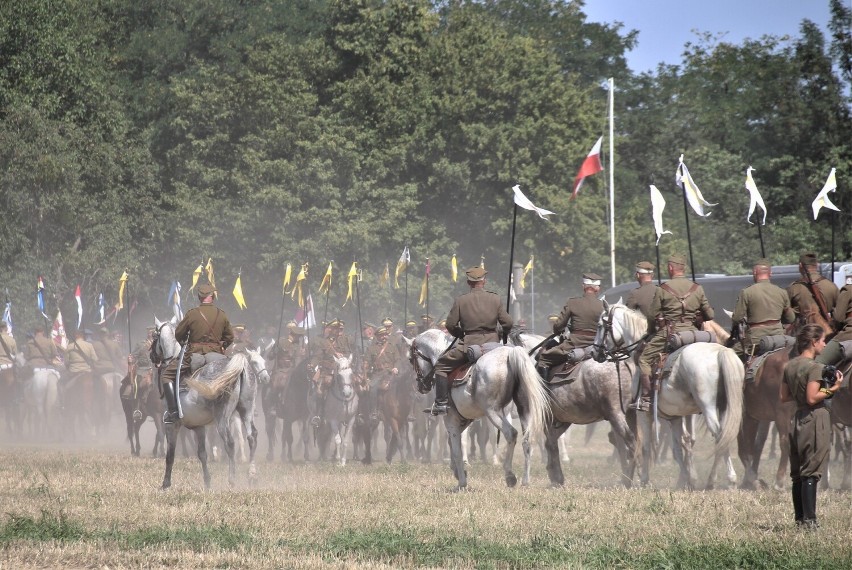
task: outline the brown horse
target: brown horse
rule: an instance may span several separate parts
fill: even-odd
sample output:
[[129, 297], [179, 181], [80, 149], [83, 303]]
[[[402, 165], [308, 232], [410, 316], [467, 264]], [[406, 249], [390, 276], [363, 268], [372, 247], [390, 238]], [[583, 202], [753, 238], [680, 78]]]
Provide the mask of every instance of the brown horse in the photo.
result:
[[20, 417], [21, 397], [20, 385], [18, 383], [15, 369], [11, 367], [0, 370], [0, 407], [2, 407], [8, 433], [11, 435], [17, 435], [21, 433], [21, 421]]
[[156, 431], [152, 456], [161, 457], [165, 454], [164, 443], [163, 414], [165, 407], [153, 380], [153, 370], [149, 370], [142, 374], [136, 374], [136, 383], [131, 383], [128, 375], [123, 379], [121, 384], [120, 399], [125, 418], [127, 433], [132, 455], [138, 457], [141, 451], [140, 440], [140, 429], [148, 417], [152, 418]]
[[[844, 380], [847, 385], [839, 391], [831, 400], [831, 416], [833, 424], [840, 424], [846, 427], [852, 426], [852, 387], [848, 384], [848, 380]], [[852, 443], [849, 438], [841, 438], [834, 444], [843, 446], [841, 450], [844, 458], [844, 473], [841, 485], [841, 490], [852, 490]]]
[[383, 420], [385, 428], [386, 452], [386, 462], [391, 463], [397, 451], [402, 462], [406, 461], [404, 450], [411, 458], [412, 454], [411, 444], [408, 435], [408, 418], [412, 410], [412, 403], [415, 380], [412, 368], [407, 364], [407, 359], [403, 356], [395, 366], [399, 373], [394, 375], [391, 371], [385, 371], [378, 373], [376, 377], [378, 393], [378, 411]]

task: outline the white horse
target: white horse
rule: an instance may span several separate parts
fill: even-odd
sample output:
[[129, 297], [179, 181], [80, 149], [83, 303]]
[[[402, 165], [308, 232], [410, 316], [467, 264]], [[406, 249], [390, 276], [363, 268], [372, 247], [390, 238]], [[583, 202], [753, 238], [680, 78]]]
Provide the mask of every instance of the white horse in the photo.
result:
[[[458, 490], [464, 490], [467, 485], [467, 476], [462, 457], [462, 432], [474, 420], [484, 416], [503, 433], [506, 443], [506, 453], [503, 464], [505, 481], [510, 488], [518, 482], [512, 470], [513, 455], [518, 433], [505, 413], [506, 406], [512, 401], [516, 404], [524, 435], [522, 440], [525, 462], [522, 484], [529, 485], [530, 459], [530, 435], [541, 432], [551, 412], [546, 392], [536, 371], [534, 363], [522, 347], [502, 346], [483, 355], [472, 368], [469, 379], [466, 383], [452, 388], [449, 410], [444, 419], [451, 450], [451, 467], [458, 482]], [[408, 342], [410, 346], [410, 361], [420, 382], [431, 375], [438, 360], [450, 344], [450, 337], [440, 330], [429, 329]]]
[[[166, 466], [162, 489], [171, 487], [171, 476], [178, 436], [182, 426], [195, 431], [198, 457], [201, 463], [205, 487], [210, 489], [210, 477], [207, 461], [205, 426], [215, 422], [229, 459], [229, 485], [235, 485], [235, 446], [230, 426], [231, 419], [237, 412], [243, 424], [249, 445], [249, 479], [252, 484], [257, 473], [254, 461], [258, 431], [254, 423], [258, 382], [269, 382], [269, 375], [265, 368], [265, 362], [259, 350], [237, 353], [228, 358], [212, 362], [201, 368], [191, 377], [186, 379], [187, 391], [181, 390], [179, 396], [183, 417], [172, 424], [165, 424], [167, 443]], [[155, 348], [153, 352], [157, 361], [167, 362], [177, 357], [180, 347], [174, 336], [174, 322], [156, 322], [157, 328], [154, 339]]]
[[25, 381], [23, 387], [24, 409], [24, 423], [29, 424], [31, 436], [42, 439], [47, 439], [60, 436], [60, 422], [59, 387], [60, 372], [51, 368], [39, 368], [34, 371], [33, 376]]
[[[736, 439], [742, 422], [744, 373], [743, 365], [733, 350], [715, 343], [693, 343], [668, 356], [672, 366], [670, 374], [662, 383], [656, 395], [658, 416], [671, 422], [673, 455], [680, 465], [678, 487], [694, 488], [696, 479], [693, 461], [692, 418], [686, 416], [702, 412], [708, 429], [715, 439], [714, 461], [708, 480], [707, 488], [712, 490], [719, 461], [724, 459], [727, 469], [727, 480], [730, 486], [735, 486], [736, 476], [728, 449]], [[648, 322], [641, 312], [632, 310], [620, 303], [610, 305], [605, 302], [594, 345], [603, 350], [608, 358], [622, 359], [636, 348], [647, 334]], [[653, 413], [639, 413], [636, 422], [644, 428], [640, 482], [644, 485], [648, 484], [652, 438], [650, 434]], [[638, 367], [633, 377], [633, 392], [637, 391], [639, 374]]]
[[347, 450], [351, 436], [351, 431], [358, 408], [358, 397], [352, 382], [353, 370], [351, 366], [352, 357], [335, 357], [336, 368], [333, 379], [326, 396], [323, 417], [328, 426], [335, 445], [333, 459], [341, 466], [345, 466], [347, 459]]

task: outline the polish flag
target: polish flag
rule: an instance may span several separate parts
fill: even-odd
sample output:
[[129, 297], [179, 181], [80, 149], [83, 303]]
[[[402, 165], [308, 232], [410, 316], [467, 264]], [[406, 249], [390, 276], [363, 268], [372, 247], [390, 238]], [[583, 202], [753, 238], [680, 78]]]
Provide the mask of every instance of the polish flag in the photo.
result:
[[575, 198], [585, 178], [595, 174], [603, 170], [602, 164], [600, 159], [600, 155], [603, 136], [601, 136], [594, 145], [581, 166], [575, 179], [573, 191], [571, 199]]

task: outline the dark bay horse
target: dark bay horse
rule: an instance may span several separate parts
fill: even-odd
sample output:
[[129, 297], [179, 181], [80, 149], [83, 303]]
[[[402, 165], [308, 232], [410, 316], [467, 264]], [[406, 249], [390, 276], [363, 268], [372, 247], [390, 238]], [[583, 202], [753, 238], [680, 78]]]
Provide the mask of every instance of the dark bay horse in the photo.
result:
[[270, 449], [267, 458], [271, 460], [273, 452], [272, 447], [275, 441], [275, 434], [277, 430], [277, 424], [281, 422], [281, 461], [287, 460], [293, 462], [294, 433], [293, 429], [294, 423], [300, 427], [300, 436], [303, 446], [303, 457], [305, 461], [310, 461], [309, 436], [310, 432], [309, 427], [310, 415], [308, 405], [308, 399], [312, 384], [308, 368], [308, 360], [304, 359], [297, 362], [284, 379], [279, 373], [273, 374], [272, 385], [268, 396], [271, 400], [268, 404], [272, 413], [267, 415], [267, 434], [270, 434]]
[[386, 455], [386, 461], [390, 464], [398, 451], [402, 463], [406, 460], [404, 452], [411, 456], [412, 452], [411, 444], [408, 435], [408, 418], [412, 411], [412, 404], [415, 379], [411, 368], [403, 356], [395, 366], [399, 373], [394, 375], [389, 371], [384, 371], [377, 376], [378, 384], [378, 409], [385, 427], [385, 438], [387, 446]]
[[[140, 429], [148, 417], [152, 418], [156, 431], [152, 456], [161, 457], [165, 454], [164, 443], [164, 432], [162, 418], [165, 408], [164, 404], [154, 383], [154, 370], [152, 369], [136, 375], [137, 379], [136, 383], [129, 386], [126, 397], [120, 399], [125, 418], [128, 439], [130, 443], [131, 454], [137, 457], [140, 456]], [[121, 384], [129, 383], [129, 378], [125, 377]]]

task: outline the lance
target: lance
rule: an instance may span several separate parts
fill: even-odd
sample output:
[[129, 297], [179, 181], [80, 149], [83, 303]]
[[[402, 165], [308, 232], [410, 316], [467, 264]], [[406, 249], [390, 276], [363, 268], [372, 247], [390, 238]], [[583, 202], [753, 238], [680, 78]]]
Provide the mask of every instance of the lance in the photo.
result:
[[273, 353], [277, 355], [278, 349], [278, 344], [280, 340], [281, 336], [283, 323], [285, 304], [286, 290], [285, 292], [282, 286], [282, 296], [280, 313], [278, 329], [277, 335], [274, 341], [275, 352]]
[[[695, 281], [694, 257], [693, 256], [691, 238], [690, 226], [688, 210], [688, 203], [686, 193], [686, 182], [681, 189], [685, 215], [685, 223], [688, 245], [689, 260], [692, 280]], [[681, 169], [681, 176], [683, 175], [682, 164], [678, 167]]]
[[407, 264], [406, 264], [404, 276], [405, 276], [404, 299], [404, 317], [402, 327], [404, 331], [407, 321], [408, 321], [407, 316], [407, 311], [408, 289], [408, 279]]
[[834, 279], [836, 250], [835, 249], [835, 239], [836, 217], [837, 211], [832, 211], [831, 238], [831, 276], [832, 282]]
[[360, 269], [357, 272], [355, 283], [355, 296], [358, 320], [361, 358], [363, 358], [365, 351], [363, 333], [363, 326], [360, 299], [359, 283], [362, 279], [363, 273]]
[[[756, 224], [757, 225], [760, 244], [761, 250], [761, 257], [764, 258], [766, 257], [764, 242], [762, 231], [762, 225], [759, 220]], [[833, 244], [833, 239], [832, 242]]]
[[[329, 302], [329, 298], [331, 281], [331, 277], [329, 277], [329, 282], [326, 288], [325, 296], [324, 311], [323, 322], [328, 323], [328, 319], [327, 315]], [[333, 259], [332, 261], [331, 263], [333, 263]]]
[[506, 311], [509, 312], [511, 300], [512, 280], [512, 276], [516, 228], [516, 224], [518, 205], [514, 203], [513, 214], [511, 241], [509, 265], [509, 273], [507, 290]]
[[427, 256], [426, 265], [426, 273], [425, 277], [426, 281], [426, 286], [425, 309], [425, 313], [427, 316], [430, 314], [429, 309], [429, 290], [430, 268], [430, 261]]
[[128, 271], [128, 277], [127, 281], [125, 285], [125, 289], [126, 297], [128, 305], [127, 316], [127, 334], [128, 346], [129, 354], [133, 352], [132, 346], [131, 335], [131, 317], [132, 307], [130, 299], [129, 280], [130, 275]]

